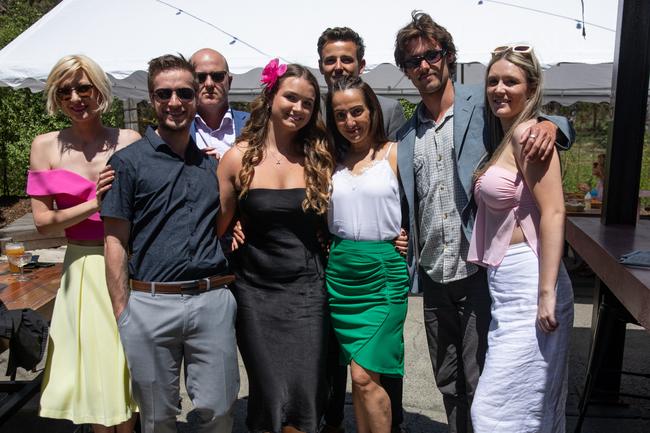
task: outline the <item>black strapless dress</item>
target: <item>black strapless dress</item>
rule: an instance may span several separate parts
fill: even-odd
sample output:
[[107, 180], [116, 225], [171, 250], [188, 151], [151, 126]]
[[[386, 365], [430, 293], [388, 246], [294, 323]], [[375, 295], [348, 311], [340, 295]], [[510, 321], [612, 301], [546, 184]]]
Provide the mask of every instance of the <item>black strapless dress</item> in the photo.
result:
[[280, 190], [266, 189], [252, 189], [239, 203], [246, 243], [233, 256], [233, 267], [237, 280], [232, 286], [238, 305], [236, 329], [238, 345], [248, 374], [249, 386], [247, 425], [250, 432], [279, 432], [287, 424], [307, 433], [317, 432], [327, 390], [325, 379], [327, 326], [327, 297], [324, 281], [324, 259], [316, 234], [318, 229], [323, 226], [323, 219], [311, 212], [305, 213], [300, 206], [305, 196], [305, 188]]

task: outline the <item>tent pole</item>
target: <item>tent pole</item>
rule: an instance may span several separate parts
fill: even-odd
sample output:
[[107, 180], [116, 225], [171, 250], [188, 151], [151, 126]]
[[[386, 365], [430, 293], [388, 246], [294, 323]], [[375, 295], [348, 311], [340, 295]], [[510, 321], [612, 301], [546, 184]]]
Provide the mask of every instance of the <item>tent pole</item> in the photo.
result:
[[135, 100], [129, 97], [125, 102], [123, 107], [124, 117], [124, 128], [131, 129], [140, 132], [138, 128], [138, 119], [137, 104]]

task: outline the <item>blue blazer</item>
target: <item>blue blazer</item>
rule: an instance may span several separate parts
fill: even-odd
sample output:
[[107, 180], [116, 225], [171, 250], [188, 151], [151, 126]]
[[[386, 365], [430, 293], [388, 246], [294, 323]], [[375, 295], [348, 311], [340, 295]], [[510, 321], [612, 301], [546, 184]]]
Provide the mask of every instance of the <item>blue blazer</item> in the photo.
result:
[[250, 116], [250, 113], [242, 111], [234, 110], [233, 108], [232, 113], [235, 129], [235, 136], [238, 137]]
[[[454, 146], [458, 177], [467, 196], [467, 204], [461, 213], [464, 236], [470, 241], [473, 227], [475, 206], [472, 196], [472, 180], [473, 174], [479, 166], [495, 149], [498, 143], [490, 143], [485, 118], [484, 89], [482, 85], [468, 85], [454, 84], [455, 93], [453, 122], [454, 134]], [[407, 258], [412, 277], [415, 277], [416, 266], [419, 260], [417, 210], [415, 187], [415, 176], [413, 164], [416, 134], [419, 124], [417, 112], [420, 108], [420, 102], [410, 120], [398, 131], [397, 138], [400, 143], [398, 147], [398, 167], [403, 190], [403, 198], [407, 203], [409, 230], [409, 246]], [[568, 149], [575, 139], [575, 132], [566, 118], [555, 116], [542, 116], [557, 125], [563, 137], [558, 134], [558, 146], [562, 149]]]

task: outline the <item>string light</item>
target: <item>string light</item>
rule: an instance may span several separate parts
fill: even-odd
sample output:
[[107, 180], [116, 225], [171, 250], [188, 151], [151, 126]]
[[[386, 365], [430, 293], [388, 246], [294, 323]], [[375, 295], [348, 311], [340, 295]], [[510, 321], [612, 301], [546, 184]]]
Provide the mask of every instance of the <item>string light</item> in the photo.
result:
[[584, 2], [583, 5], [583, 18], [582, 20], [558, 14], [542, 10], [532, 8], [520, 5], [509, 3], [503, 1], [493, 0], [479, 0], [477, 5], [482, 5], [486, 2], [500, 4], [505, 6], [517, 8], [527, 10], [533, 12], [556, 17], [562, 19], [569, 20], [576, 23], [576, 29], [580, 30], [581, 28], [583, 31], [583, 36], [585, 36], [585, 24], [588, 24], [593, 27], [599, 28], [608, 31], [615, 33], [615, 29], [608, 28], [594, 23], [584, 21]]
[[292, 62], [280, 56], [276, 55], [272, 55], [268, 54], [254, 46], [246, 42], [232, 34], [222, 29], [214, 24], [175, 6], [162, 0], [157, 0], [155, 1], [176, 11], [176, 15], [184, 14], [215, 29], [233, 39], [228, 45], [233, 45], [234, 43], [239, 42], [252, 49], [265, 57], [272, 58], [276, 57], [280, 59], [286, 63], [292, 63]]

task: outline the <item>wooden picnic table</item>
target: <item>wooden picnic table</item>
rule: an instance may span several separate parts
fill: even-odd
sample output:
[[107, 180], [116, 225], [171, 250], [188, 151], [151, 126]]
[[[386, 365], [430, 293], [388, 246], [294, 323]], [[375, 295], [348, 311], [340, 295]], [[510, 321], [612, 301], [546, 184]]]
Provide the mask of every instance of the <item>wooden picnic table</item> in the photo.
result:
[[609, 289], [629, 312], [646, 330], [650, 332], [650, 268], [639, 268], [624, 266], [618, 262], [619, 256], [637, 250], [650, 250], [650, 220], [640, 219], [636, 226], [622, 225], [602, 225], [599, 218], [584, 217], [568, 217], [566, 227], [566, 240], [591, 268], [597, 276]]
[[29, 276], [31, 280], [24, 282], [17, 281], [15, 275], [9, 273], [9, 268], [7, 263], [0, 263], [0, 284], [6, 284], [7, 286], [0, 290], [0, 301], [4, 304], [7, 309], [14, 309], [31, 308], [43, 316], [49, 321], [51, 318], [54, 299], [59, 288], [62, 271], [62, 264], [58, 263], [53, 266], [46, 268], [39, 268], [31, 270], [25, 270], [25, 275]]
[[645, 330], [650, 332], [650, 268], [644, 268], [625, 266], [618, 262], [620, 255], [639, 250], [650, 250], [650, 220], [640, 219], [635, 226], [629, 225], [602, 224], [599, 218], [583, 216], [567, 218], [566, 231], [566, 240], [590, 267], [598, 278], [594, 291], [594, 305], [592, 317], [592, 338], [585, 384], [578, 407], [579, 411], [575, 432], [580, 432], [590, 401], [619, 404], [626, 327], [626, 323], [637, 321]]

